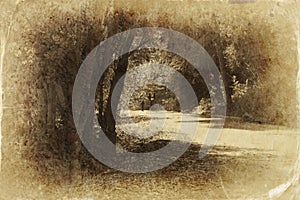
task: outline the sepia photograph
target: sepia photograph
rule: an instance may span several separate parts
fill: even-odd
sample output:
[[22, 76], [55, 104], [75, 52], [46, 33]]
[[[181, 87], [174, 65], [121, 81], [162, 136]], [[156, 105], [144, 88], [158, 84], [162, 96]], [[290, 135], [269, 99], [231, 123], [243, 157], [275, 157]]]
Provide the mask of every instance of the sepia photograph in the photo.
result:
[[0, 200], [35, 200], [42, 199], [81, 200], [116, 199], [121, 200], [157, 199], [192, 200], [205, 199], [220, 200], [227, 199], [300, 200], [300, 1], [294, 0], [66, 0], [0, 0]]

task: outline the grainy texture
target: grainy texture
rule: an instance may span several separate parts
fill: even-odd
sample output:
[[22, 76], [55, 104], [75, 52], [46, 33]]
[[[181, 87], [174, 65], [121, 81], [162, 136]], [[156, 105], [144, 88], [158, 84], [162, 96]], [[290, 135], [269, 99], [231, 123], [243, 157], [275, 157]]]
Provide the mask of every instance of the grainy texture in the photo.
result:
[[[86, 198], [101, 199], [112, 198], [137, 199], [141, 198], [174, 199], [234, 199], [257, 198], [265, 199], [275, 196], [275, 192], [267, 193], [281, 184], [292, 182], [279, 198], [283, 199], [299, 197], [299, 169], [297, 157], [299, 134], [297, 130], [297, 76], [299, 59], [297, 49], [297, 43], [299, 32], [298, 15], [299, 5], [296, 1], [280, 2], [232, 3], [217, 1], [119, 1], [115, 2], [101, 1], [59, 1], [55, 2], [26, 0], [13, 2], [8, 0], [0, 3], [1, 79], [1, 146], [0, 199], [82, 199]], [[145, 26], [159, 26], [179, 31], [195, 39], [208, 51], [222, 72], [227, 85], [226, 89], [231, 99], [228, 119], [223, 134], [214, 150], [204, 159], [197, 159], [197, 152], [203, 141], [203, 133], [207, 131], [207, 123], [203, 124], [195, 141], [188, 151], [176, 162], [164, 169], [146, 174], [128, 174], [115, 171], [104, 166], [92, 157], [81, 144], [74, 127], [71, 111], [71, 96], [73, 84], [77, 71], [86, 55], [101, 41], [110, 36], [108, 29], [113, 33], [132, 28]], [[191, 83], [195, 78], [194, 89], [201, 81], [185, 61], [165, 52], [155, 51], [135, 61], [133, 57], [140, 57], [138, 52], [129, 59], [129, 67], [143, 63], [148, 60], [160, 63], [166, 63], [183, 73]], [[133, 151], [148, 151], [162, 146], [171, 139], [179, 119], [179, 114], [170, 113], [167, 126], [155, 139], [135, 142]], [[134, 117], [141, 125], [147, 123], [148, 116], [136, 110]], [[112, 27], [108, 27], [103, 21], [108, 18], [114, 22]], [[173, 97], [173, 110], [178, 109]], [[207, 92], [197, 94], [207, 98]], [[130, 80], [126, 80], [125, 85], [130, 85]], [[104, 89], [109, 92], [109, 83]], [[231, 79], [235, 74], [238, 79]], [[202, 92], [203, 86], [197, 89]]]

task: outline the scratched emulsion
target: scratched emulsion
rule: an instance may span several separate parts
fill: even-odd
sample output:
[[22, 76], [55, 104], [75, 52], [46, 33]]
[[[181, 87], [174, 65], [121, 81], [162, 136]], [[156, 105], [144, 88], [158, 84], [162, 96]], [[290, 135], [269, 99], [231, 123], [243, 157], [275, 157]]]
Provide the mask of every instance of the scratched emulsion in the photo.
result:
[[[1, 120], [1, 162], [0, 197], [4, 199], [18, 198], [25, 199], [85, 199], [120, 198], [131, 199], [142, 198], [203, 199], [232, 199], [280, 197], [284, 199], [297, 197], [298, 179], [296, 162], [299, 133], [295, 128], [297, 124], [297, 76], [299, 65], [297, 38], [300, 26], [296, 22], [298, 4], [279, 2], [266, 3], [262, 2], [235, 3], [194, 1], [122, 1], [118, 2], [94, 1], [85, 1], [81, 3], [70, 1], [49, 2], [48, 1], [24, 1], [0, 3], [2, 8], [12, 8], [0, 13], [4, 20], [1, 24], [1, 63], [2, 106], [3, 114]], [[93, 158], [80, 142], [74, 127], [71, 110], [71, 101], [72, 89], [76, 74], [82, 62], [92, 49], [105, 39], [115, 33], [133, 28], [148, 26], [169, 28], [184, 33], [197, 41], [206, 49], [220, 69], [224, 66], [236, 71], [224, 71], [242, 77], [240, 86], [247, 83], [251, 89], [246, 96], [241, 97], [236, 93], [236, 99], [228, 109], [228, 118], [222, 134], [215, 148], [203, 160], [196, 157], [208, 127], [208, 121], [194, 114], [188, 113], [191, 120], [183, 123], [193, 123], [201, 121], [199, 133], [191, 146], [181, 158], [166, 168], [146, 174], [131, 174], [118, 172], [103, 165]], [[135, 142], [133, 151], [140, 152], [155, 150], [167, 144], [175, 133], [181, 113], [168, 112], [165, 129], [155, 139]], [[150, 52], [149, 60], [155, 62], [188, 64], [167, 52]], [[192, 81], [190, 67], [182, 68], [176, 66], [199, 93], [204, 86]], [[142, 50], [131, 57], [131, 65], [145, 63], [138, 57], [148, 58]], [[147, 112], [134, 111], [132, 118], [139, 119], [148, 119]], [[147, 120], [134, 120], [137, 124], [144, 125]], [[130, 88], [130, 79], [125, 85]], [[152, 116], [160, 114], [153, 111]], [[163, 120], [158, 117], [152, 120]]]

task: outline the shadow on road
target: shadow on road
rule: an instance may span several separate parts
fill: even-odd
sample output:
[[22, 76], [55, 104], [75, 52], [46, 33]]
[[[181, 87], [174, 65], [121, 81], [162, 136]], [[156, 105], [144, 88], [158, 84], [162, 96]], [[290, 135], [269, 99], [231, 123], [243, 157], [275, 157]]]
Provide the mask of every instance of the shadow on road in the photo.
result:
[[[156, 171], [143, 174], [133, 174], [116, 171], [108, 168], [109, 167], [102, 168], [103, 170], [96, 173], [90, 170], [89, 168], [83, 179], [99, 177], [99, 180], [105, 178], [107, 187], [113, 187], [115, 183], [121, 184], [124, 182], [132, 181], [137, 185], [141, 184], [145, 186], [150, 182], [156, 182], [159, 184], [164, 184], [164, 182], [171, 182], [176, 181], [176, 184], [183, 185], [189, 185], [192, 187], [199, 187], [199, 189], [216, 188], [222, 187], [223, 182], [230, 183], [235, 180], [239, 180], [245, 184], [249, 181], [246, 177], [250, 174], [255, 174], [255, 179], [260, 182], [269, 178], [268, 170], [272, 167], [270, 163], [276, 158], [272, 154], [254, 149], [244, 149], [221, 146], [214, 147], [207, 156], [201, 159], [197, 156], [202, 145], [192, 144], [184, 154], [180, 158], [170, 165], [162, 169]], [[137, 144], [130, 150], [134, 152], [149, 152], [161, 148], [169, 143], [169, 140], [159, 140], [146, 143]], [[110, 177], [114, 179], [109, 182], [110, 178]]]

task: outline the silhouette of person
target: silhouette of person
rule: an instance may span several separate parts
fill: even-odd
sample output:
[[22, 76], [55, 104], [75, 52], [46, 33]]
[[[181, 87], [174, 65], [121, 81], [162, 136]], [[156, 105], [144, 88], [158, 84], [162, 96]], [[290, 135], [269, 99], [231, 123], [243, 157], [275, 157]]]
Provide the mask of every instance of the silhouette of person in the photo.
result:
[[152, 105], [152, 96], [150, 92], [148, 96], [149, 101], [149, 105], [150, 103], [149, 107], [153, 106]]
[[145, 104], [143, 100], [141, 103], [141, 108], [143, 112], [144, 110], [144, 106]]

